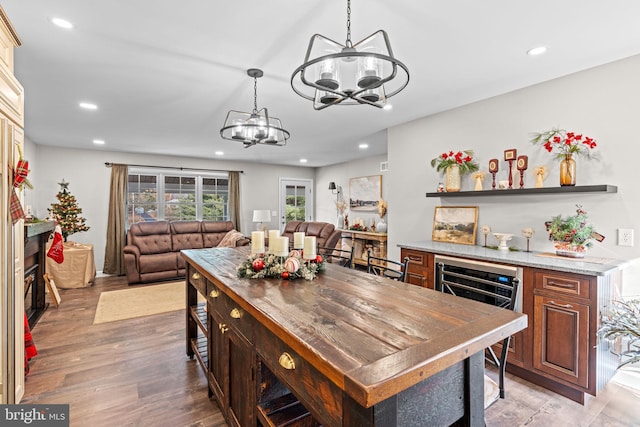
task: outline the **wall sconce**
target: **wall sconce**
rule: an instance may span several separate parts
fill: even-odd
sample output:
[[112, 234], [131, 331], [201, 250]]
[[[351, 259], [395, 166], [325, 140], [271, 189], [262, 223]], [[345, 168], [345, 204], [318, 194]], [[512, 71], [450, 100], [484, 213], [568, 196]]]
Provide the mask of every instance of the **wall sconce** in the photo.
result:
[[263, 223], [272, 221], [271, 220], [270, 210], [254, 210], [253, 213], [253, 222], [258, 223], [256, 227], [257, 232], [258, 231], [262, 231], [267, 229], [267, 228]]
[[329, 185], [329, 190], [331, 190], [332, 194], [337, 194], [335, 195], [339, 196], [341, 192], [341, 188], [340, 186], [336, 186], [335, 182], [330, 182]]

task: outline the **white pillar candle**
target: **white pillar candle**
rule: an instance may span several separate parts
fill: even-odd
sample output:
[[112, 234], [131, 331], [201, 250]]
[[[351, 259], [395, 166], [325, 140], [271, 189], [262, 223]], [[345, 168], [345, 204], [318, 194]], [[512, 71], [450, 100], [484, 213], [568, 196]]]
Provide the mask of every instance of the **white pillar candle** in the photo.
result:
[[275, 247], [273, 246], [276, 239], [280, 234], [279, 230], [269, 230], [269, 235], [268, 233], [269, 239], [269, 247], [268, 252], [270, 253], [274, 253], [275, 249]]
[[287, 237], [279, 237], [277, 238], [278, 242], [278, 250], [276, 251], [276, 255], [284, 257], [288, 255], [289, 251], [289, 238]]
[[261, 254], [265, 252], [265, 248], [264, 231], [253, 231], [251, 234], [251, 254]]
[[308, 260], [315, 259], [316, 257], [316, 237], [314, 236], [306, 236], [304, 239], [304, 247], [303, 258]]
[[305, 236], [304, 232], [294, 232], [294, 243], [293, 248], [296, 249], [303, 249], [304, 247], [304, 240]]

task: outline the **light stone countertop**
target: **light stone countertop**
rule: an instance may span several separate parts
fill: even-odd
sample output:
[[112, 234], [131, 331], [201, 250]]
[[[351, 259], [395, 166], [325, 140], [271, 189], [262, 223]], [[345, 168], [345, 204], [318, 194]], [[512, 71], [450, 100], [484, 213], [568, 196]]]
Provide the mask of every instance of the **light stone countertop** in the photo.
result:
[[541, 256], [542, 252], [510, 251], [501, 251], [481, 246], [438, 242], [428, 240], [424, 241], [397, 244], [401, 248], [423, 251], [432, 253], [500, 263], [539, 268], [572, 273], [600, 276], [605, 276], [615, 271], [623, 269], [629, 265], [631, 261], [591, 257], [587, 256], [582, 260], [568, 258]]

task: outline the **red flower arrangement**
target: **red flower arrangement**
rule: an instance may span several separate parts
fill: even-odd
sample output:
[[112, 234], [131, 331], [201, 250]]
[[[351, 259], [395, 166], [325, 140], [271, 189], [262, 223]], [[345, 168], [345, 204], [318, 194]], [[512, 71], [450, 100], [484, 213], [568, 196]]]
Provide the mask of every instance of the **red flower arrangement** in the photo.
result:
[[545, 149], [550, 153], [555, 153], [557, 159], [564, 159], [568, 155], [576, 154], [591, 157], [591, 152], [597, 145], [596, 141], [592, 138], [572, 132], [568, 132], [563, 129], [557, 129], [555, 128], [549, 131], [541, 133], [534, 133], [531, 142], [535, 144], [542, 144]]
[[452, 151], [442, 153], [441, 155], [431, 160], [431, 166], [436, 168], [437, 172], [443, 172], [448, 167], [454, 165], [458, 165], [460, 169], [460, 173], [464, 174], [476, 171], [479, 169], [478, 164], [472, 159], [474, 154], [472, 150], [466, 150], [464, 151], [459, 151], [455, 153]]

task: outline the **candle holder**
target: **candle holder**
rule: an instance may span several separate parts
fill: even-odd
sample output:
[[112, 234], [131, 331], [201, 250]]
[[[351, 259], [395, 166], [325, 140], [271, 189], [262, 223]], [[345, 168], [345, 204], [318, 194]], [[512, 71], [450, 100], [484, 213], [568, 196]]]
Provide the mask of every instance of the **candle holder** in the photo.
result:
[[481, 227], [481, 232], [483, 233], [484, 237], [484, 247], [487, 247], [487, 237], [490, 232], [491, 232], [491, 227], [486, 225]]
[[527, 244], [526, 251], [526, 252], [530, 252], [530, 240], [532, 236], [533, 238], [534, 232], [533, 228], [529, 227], [526, 228], [522, 229], [522, 234], [526, 239]]
[[524, 188], [524, 172], [527, 170], [528, 166], [528, 156], [524, 155], [520, 155], [522, 156], [518, 156], [516, 164], [518, 170], [520, 174], [520, 180], [519, 185], [521, 189]]
[[508, 162], [509, 166], [508, 185], [508, 189], [512, 189], [513, 187], [513, 163], [516, 159], [517, 154], [517, 150], [515, 149], [509, 149], [504, 151], [504, 160]]
[[489, 162], [489, 171], [492, 175], [492, 190], [496, 190], [496, 173], [498, 172], [499, 168], [499, 164], [498, 159], [491, 159]]

